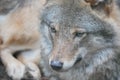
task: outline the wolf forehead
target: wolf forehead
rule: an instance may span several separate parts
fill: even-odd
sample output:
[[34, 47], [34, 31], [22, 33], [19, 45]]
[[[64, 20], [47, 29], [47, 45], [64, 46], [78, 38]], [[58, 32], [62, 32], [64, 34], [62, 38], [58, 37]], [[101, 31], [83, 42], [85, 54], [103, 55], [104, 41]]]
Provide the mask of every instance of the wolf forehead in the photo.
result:
[[59, 24], [59, 27], [72, 27], [70, 28], [79, 27], [85, 29], [86, 29], [87, 32], [96, 32], [94, 31], [98, 32], [102, 30], [107, 30], [109, 31], [107, 32], [112, 31], [112, 25], [102, 20], [96, 15], [92, 13], [88, 6], [82, 7], [75, 4], [72, 4], [72, 5], [68, 7], [67, 3], [66, 5], [53, 5], [55, 4], [48, 6], [44, 9], [43, 13], [42, 20], [43, 21], [48, 24], [54, 23], [55, 24]]

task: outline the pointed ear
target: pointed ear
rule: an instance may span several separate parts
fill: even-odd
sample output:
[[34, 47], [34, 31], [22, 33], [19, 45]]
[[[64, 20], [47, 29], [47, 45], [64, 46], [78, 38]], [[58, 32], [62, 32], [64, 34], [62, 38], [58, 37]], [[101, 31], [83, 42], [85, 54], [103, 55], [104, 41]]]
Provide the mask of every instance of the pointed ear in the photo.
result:
[[101, 13], [105, 15], [109, 16], [110, 12], [111, 13], [113, 5], [113, 0], [85, 0], [86, 2], [90, 4], [91, 8], [97, 12], [97, 13]]

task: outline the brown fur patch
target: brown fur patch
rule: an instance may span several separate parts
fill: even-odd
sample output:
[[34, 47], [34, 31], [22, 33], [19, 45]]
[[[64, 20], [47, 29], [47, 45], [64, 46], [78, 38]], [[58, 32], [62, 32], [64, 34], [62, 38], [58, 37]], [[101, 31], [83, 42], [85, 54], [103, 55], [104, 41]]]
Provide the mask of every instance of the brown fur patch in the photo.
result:
[[109, 14], [110, 16], [110, 14], [112, 10], [111, 6], [109, 5], [105, 5], [104, 10], [108, 16]]
[[3, 41], [1, 37], [0, 38], [0, 45], [3, 44]]
[[97, 0], [84, 0], [87, 2], [91, 4], [91, 5], [95, 5], [96, 1]]

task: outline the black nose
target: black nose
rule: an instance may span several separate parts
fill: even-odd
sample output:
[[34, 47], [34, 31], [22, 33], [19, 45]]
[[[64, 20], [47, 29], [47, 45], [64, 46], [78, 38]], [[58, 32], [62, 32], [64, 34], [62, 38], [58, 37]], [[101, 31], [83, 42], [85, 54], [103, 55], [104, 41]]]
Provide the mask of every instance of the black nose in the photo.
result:
[[52, 69], [57, 70], [61, 70], [63, 66], [63, 63], [59, 61], [53, 60], [55, 61], [51, 61], [51, 64], [50, 64], [52, 68]]

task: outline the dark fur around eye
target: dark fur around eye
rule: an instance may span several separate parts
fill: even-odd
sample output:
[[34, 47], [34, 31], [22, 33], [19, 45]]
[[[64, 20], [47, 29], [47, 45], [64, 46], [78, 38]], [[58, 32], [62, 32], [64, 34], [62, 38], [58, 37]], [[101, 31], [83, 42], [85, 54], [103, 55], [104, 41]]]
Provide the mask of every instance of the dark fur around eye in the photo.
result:
[[51, 22], [48, 22], [43, 20], [43, 24], [44, 23], [48, 26], [51, 31], [51, 32], [56, 33], [56, 28], [55, 30], [54, 26], [51, 26]]
[[51, 28], [51, 32], [56, 33], [56, 29], [52, 27]]

